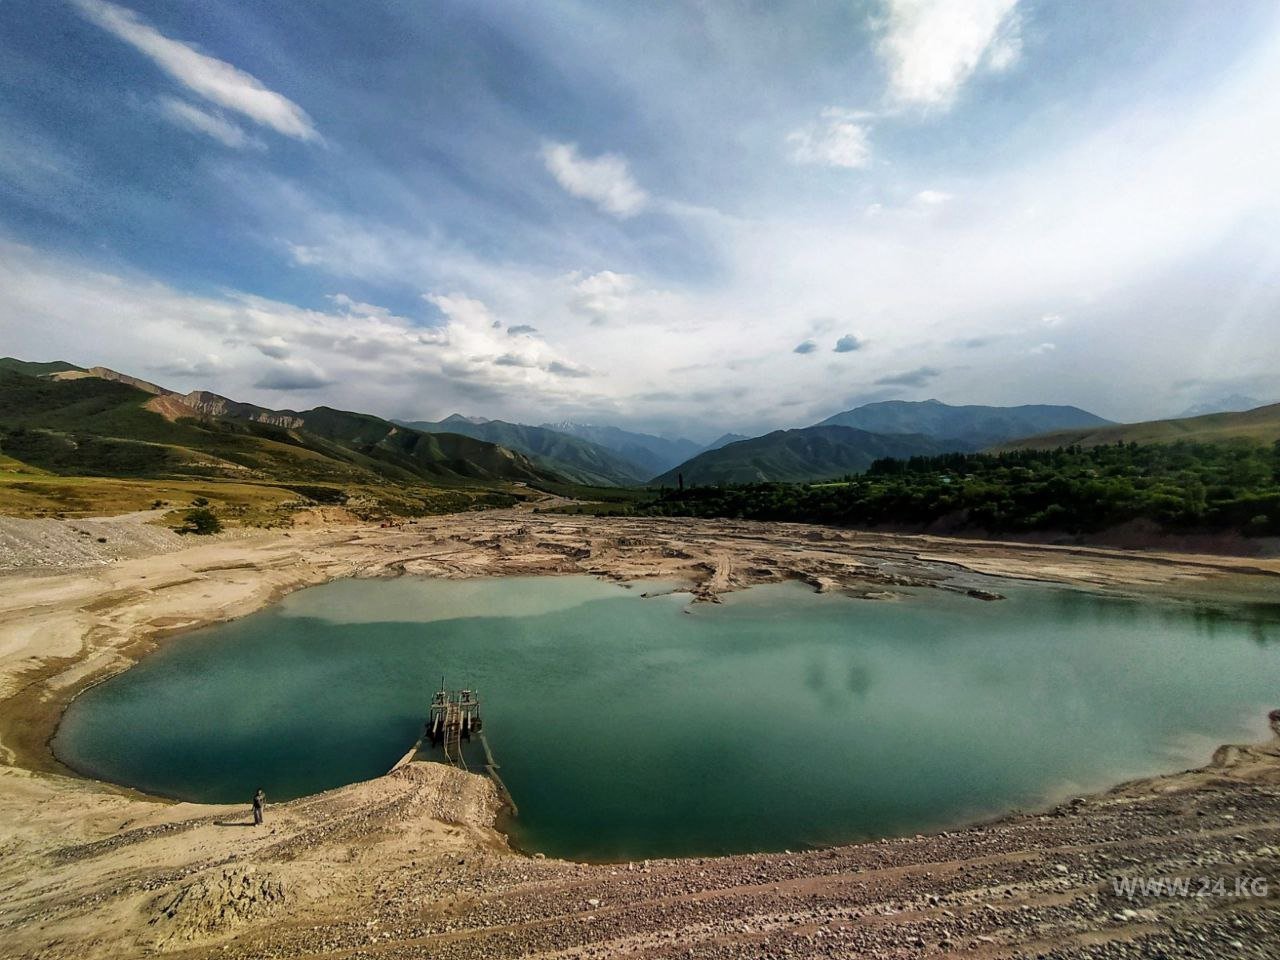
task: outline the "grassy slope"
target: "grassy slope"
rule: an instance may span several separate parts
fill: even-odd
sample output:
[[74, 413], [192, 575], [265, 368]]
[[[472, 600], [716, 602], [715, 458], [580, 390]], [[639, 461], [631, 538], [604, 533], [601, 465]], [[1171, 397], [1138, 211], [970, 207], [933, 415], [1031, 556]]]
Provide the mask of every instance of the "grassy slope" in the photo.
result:
[[428, 476], [452, 477], [467, 481], [511, 481], [532, 482], [559, 479], [555, 471], [536, 465], [524, 455], [482, 440], [453, 433], [428, 433], [400, 426], [373, 416], [321, 407], [296, 414], [303, 420], [305, 433], [321, 437], [358, 451], [375, 460]]
[[1048, 449], [1076, 445], [1088, 447], [1116, 443], [1165, 443], [1181, 440], [1197, 442], [1222, 442], [1244, 440], [1262, 443], [1273, 443], [1280, 439], [1280, 404], [1273, 404], [1245, 412], [1212, 414], [1193, 418], [1152, 421], [1133, 424], [1122, 424], [1099, 428], [1055, 431], [1000, 445], [997, 450]]
[[[340, 487], [354, 496], [379, 502], [396, 512], [433, 512], [444, 505], [455, 509], [485, 495], [482, 488], [505, 487], [511, 482], [558, 479], [517, 454], [464, 436], [423, 434], [368, 416], [321, 408], [301, 414], [307, 429], [293, 430], [236, 418], [183, 418], [173, 422], [145, 407], [153, 396], [128, 384], [96, 378], [53, 381], [20, 373], [13, 363], [0, 365], [0, 480], [5, 512], [29, 514], [44, 511], [91, 512], [99, 498], [107, 499], [95, 509], [140, 508], [155, 500], [182, 498], [190, 480], [205, 484], [233, 484], [244, 489], [208, 498], [249, 510], [298, 499], [301, 486]], [[470, 494], [446, 493], [439, 488], [471, 488]]]
[[572, 483], [596, 486], [626, 486], [643, 482], [649, 474], [645, 468], [630, 461], [601, 445], [551, 429], [501, 421], [473, 423], [459, 417], [437, 422], [417, 421], [406, 423], [409, 427], [432, 433], [456, 433], [493, 443], [523, 453]]
[[652, 480], [654, 486], [676, 486], [681, 473], [686, 485], [700, 485], [773, 481], [800, 482], [832, 478], [864, 470], [878, 458], [936, 454], [945, 448], [939, 442], [920, 435], [881, 435], [842, 426], [828, 426], [779, 431], [760, 437], [729, 444], [716, 450], [706, 451]]
[[54, 373], [73, 371], [80, 371], [84, 369], [64, 361], [35, 362], [9, 357], [0, 358], [0, 370], [20, 373], [34, 377], [39, 377]]

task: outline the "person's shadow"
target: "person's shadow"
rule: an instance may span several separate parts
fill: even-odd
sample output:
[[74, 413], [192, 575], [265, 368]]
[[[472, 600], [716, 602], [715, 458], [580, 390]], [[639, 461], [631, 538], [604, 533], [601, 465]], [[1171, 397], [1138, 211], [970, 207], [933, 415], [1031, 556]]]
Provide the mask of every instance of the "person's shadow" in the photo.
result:
[[214, 825], [222, 827], [251, 827], [255, 825], [252, 820], [246, 821], [231, 821], [225, 820], [223, 821], [215, 821]]

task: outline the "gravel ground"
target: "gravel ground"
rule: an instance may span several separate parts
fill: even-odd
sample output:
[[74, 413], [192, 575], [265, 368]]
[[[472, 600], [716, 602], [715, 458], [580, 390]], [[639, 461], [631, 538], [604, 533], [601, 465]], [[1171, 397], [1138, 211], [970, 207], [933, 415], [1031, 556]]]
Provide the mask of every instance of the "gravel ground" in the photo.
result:
[[[1279, 738], [1267, 746], [1220, 751], [1209, 768], [1123, 786], [1050, 809], [952, 831], [805, 852], [589, 865], [522, 856], [506, 850], [490, 828], [496, 795], [487, 780], [434, 764], [415, 763], [379, 780], [268, 808], [267, 831], [237, 829], [246, 811], [181, 813], [89, 842], [61, 840], [45, 850], [42, 878], [0, 867], [0, 955], [63, 960], [162, 953], [170, 957], [238, 959], [328, 957], [465, 960], [513, 958], [918, 958], [1280, 958], [1280, 742]], [[1127, 893], [1117, 885], [1131, 880], [1160, 885]]]
[[[646, 957], [908, 957], [931, 956], [1270, 958], [1280, 956], [1280, 791], [1273, 782], [1229, 790], [1203, 780], [1187, 791], [1078, 800], [1049, 812], [948, 833], [796, 854], [588, 866], [555, 864], [491, 854], [428, 869], [397, 871], [364, 895], [351, 915], [316, 923], [277, 924], [183, 956], [261, 957], [372, 956], [385, 958]], [[1206, 883], [1207, 896], [1116, 894], [1119, 878], [1192, 878], [1192, 891]], [[1249, 893], [1235, 896], [1237, 878]]]
[[163, 512], [143, 511], [106, 518], [59, 520], [0, 517], [0, 570], [69, 570], [106, 565], [123, 559], [147, 556], [179, 549], [190, 545], [190, 541], [169, 528], [152, 523]]

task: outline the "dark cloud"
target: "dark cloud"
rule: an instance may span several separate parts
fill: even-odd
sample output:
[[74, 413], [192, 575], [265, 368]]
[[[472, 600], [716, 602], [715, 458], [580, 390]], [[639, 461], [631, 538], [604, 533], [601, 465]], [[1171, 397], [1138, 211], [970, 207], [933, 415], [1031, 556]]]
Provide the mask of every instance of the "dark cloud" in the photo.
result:
[[590, 376], [590, 372], [578, 367], [558, 361], [554, 361], [546, 367], [547, 371], [556, 375], [575, 378], [584, 378]]
[[207, 377], [216, 375], [221, 372], [223, 365], [215, 361], [211, 358], [202, 360], [189, 360], [185, 358], [179, 358], [162, 364], [151, 364], [147, 365], [148, 372], [168, 376], [198, 376]]
[[518, 324], [508, 328], [508, 335], [512, 336], [525, 335], [537, 334], [537, 328], [531, 325], [525, 324]]
[[537, 365], [534, 362], [514, 354], [504, 354], [493, 361], [495, 365], [501, 366], [531, 368]]
[[505, 389], [499, 386], [483, 382], [464, 379], [450, 380], [447, 385], [447, 389], [466, 399], [470, 403], [475, 403], [489, 405], [496, 405], [510, 401], [512, 394]]
[[984, 347], [992, 343], [996, 339], [993, 337], [974, 337], [970, 338], [963, 338], [951, 341], [951, 345], [967, 349], [975, 349]]
[[858, 351], [865, 347], [865, 342], [856, 336], [851, 334], [847, 334], [839, 338], [836, 343], [834, 348], [834, 352], [839, 353], [844, 353]]
[[893, 385], [919, 387], [924, 385], [929, 381], [941, 375], [941, 370], [927, 366], [923, 366], [913, 370], [877, 379], [874, 383], [878, 385]]
[[797, 354], [809, 354], [815, 352], [818, 347], [816, 342], [810, 339], [804, 341], [796, 346], [792, 351]]
[[332, 385], [335, 381], [318, 368], [308, 365], [280, 365], [267, 370], [254, 384], [256, 388], [287, 391], [317, 389]]

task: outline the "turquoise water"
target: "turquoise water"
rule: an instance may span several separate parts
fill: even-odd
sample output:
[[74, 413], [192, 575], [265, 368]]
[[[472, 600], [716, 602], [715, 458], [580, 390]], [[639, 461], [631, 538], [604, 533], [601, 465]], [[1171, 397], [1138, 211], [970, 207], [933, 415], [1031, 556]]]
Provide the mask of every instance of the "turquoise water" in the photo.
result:
[[301, 795], [381, 774], [414, 742], [439, 678], [479, 688], [488, 736], [521, 814], [511, 827], [517, 844], [554, 855], [604, 859], [782, 849], [936, 828], [1144, 775], [1204, 763], [1217, 743], [1259, 737], [1266, 710], [1280, 705], [1280, 607], [1210, 609], [1103, 598], [1065, 590], [1016, 587], [999, 603], [928, 590], [896, 603], [814, 594], [801, 584], [770, 585], [731, 595], [721, 605], [689, 604], [687, 594], [641, 598], [641, 591], [582, 577], [447, 581], [416, 579], [342, 581], [302, 591], [255, 615], [187, 635], [73, 702], [53, 744], [58, 755], [81, 771], [157, 793], [201, 801], [245, 802], [260, 784], [272, 800]]

